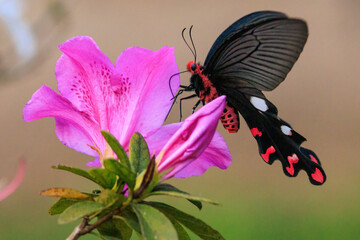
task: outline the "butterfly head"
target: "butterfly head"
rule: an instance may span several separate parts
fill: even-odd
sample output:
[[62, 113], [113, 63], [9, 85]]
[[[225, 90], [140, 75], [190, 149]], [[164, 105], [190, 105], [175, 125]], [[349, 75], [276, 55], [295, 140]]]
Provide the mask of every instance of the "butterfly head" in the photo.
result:
[[192, 74], [194, 74], [197, 68], [197, 64], [193, 61], [189, 61], [187, 65], [187, 70]]
[[203, 67], [199, 64], [198, 64], [193, 61], [189, 61], [187, 65], [187, 70], [192, 74], [201, 74], [203, 70]]

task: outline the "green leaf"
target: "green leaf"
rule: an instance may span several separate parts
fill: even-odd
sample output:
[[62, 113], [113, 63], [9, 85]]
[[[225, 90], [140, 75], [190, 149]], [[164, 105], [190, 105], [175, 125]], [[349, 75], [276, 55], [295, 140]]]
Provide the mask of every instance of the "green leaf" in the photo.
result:
[[77, 199], [65, 198], [60, 198], [56, 203], [52, 205], [52, 206], [48, 211], [50, 215], [55, 215], [60, 214], [66, 209], [76, 203], [82, 200]]
[[[163, 183], [155, 186], [152, 191], [155, 194], [151, 193], [151, 195], [167, 195], [169, 195], [165, 193], [168, 192], [174, 192], [186, 194], [190, 196], [188, 193], [181, 190], [180, 190], [174, 186], [173, 186], [169, 184]], [[193, 204], [200, 210], [202, 209], [202, 205], [201, 201], [189, 199], [187, 197], [187, 200]]]
[[131, 238], [133, 230], [126, 224], [124, 220], [120, 219], [113, 218], [113, 222], [117, 229], [118, 229], [122, 236], [121, 240], [129, 240]]
[[138, 218], [140, 224], [142, 236], [147, 240], [159, 240], [178, 239], [176, 230], [169, 219], [163, 214], [158, 210], [148, 205], [144, 204], [133, 204], [132, 207]]
[[119, 219], [112, 219], [108, 221], [107, 221], [98, 227], [97, 229], [101, 235], [105, 235], [107, 238], [114, 239], [129, 240], [131, 237], [132, 233], [132, 229], [128, 227], [126, 223], [123, 221]]
[[104, 162], [104, 166], [106, 169], [119, 176], [121, 180], [123, 180], [129, 187], [133, 189], [135, 185], [135, 175], [125, 166], [116, 160], [114, 159], [106, 159]]
[[63, 165], [58, 165], [56, 166], [52, 166], [53, 169], [64, 170], [75, 174], [83, 177], [95, 182], [96, 183], [95, 179], [86, 171], [78, 168], [75, 168]]
[[130, 140], [129, 149], [129, 157], [132, 171], [138, 175], [144, 171], [148, 165], [150, 160], [150, 156], [148, 147], [144, 139], [140, 133], [136, 132], [132, 136]]
[[97, 202], [87, 201], [83, 201], [74, 204], [68, 208], [59, 216], [58, 221], [59, 224], [63, 224], [75, 221], [85, 216], [100, 210], [104, 209], [106, 207], [102, 204]]
[[89, 173], [93, 178], [95, 182], [105, 189], [112, 189], [116, 182], [116, 175], [109, 171], [110, 170], [100, 168], [97, 168], [89, 170]]
[[136, 215], [131, 209], [132, 208], [127, 208], [120, 214], [122, 215], [116, 215], [112, 217], [115, 219], [119, 219], [123, 221], [140, 236], [141, 236], [141, 229], [139, 224], [138, 219]]
[[92, 231], [93, 232], [89, 232], [89, 234], [93, 235], [103, 240], [119, 240], [119, 238], [117, 237], [113, 237], [105, 235], [103, 235], [99, 233]]
[[108, 132], [102, 130], [101, 132], [107, 142], [111, 148], [115, 153], [122, 164], [124, 165], [129, 169], [131, 168], [129, 159], [124, 149], [123, 148], [114, 136]]
[[169, 184], [158, 184], [153, 190], [151, 193], [151, 195], [165, 195], [182, 198], [186, 198], [201, 210], [202, 205], [201, 205], [197, 202], [203, 202], [215, 205], [219, 205], [219, 203], [206, 198], [192, 196], [185, 192], [180, 190], [173, 186]]
[[186, 231], [183, 227], [173, 216], [169, 215], [167, 215], [167, 216], [172, 223], [176, 231], [178, 236], [178, 240], [191, 240], [191, 239]]
[[65, 198], [82, 199], [88, 199], [92, 198], [88, 195], [81, 192], [80, 191], [69, 188], [65, 188], [57, 187], [55, 188], [51, 188], [40, 192], [40, 195], [44, 196], [59, 197]]
[[99, 202], [106, 206], [107, 208], [112, 207], [110, 208], [114, 209], [120, 206], [121, 204], [122, 203], [128, 199], [123, 195], [117, 193], [113, 191], [108, 189], [104, 189], [99, 196], [98, 201]]
[[147, 204], [159, 210], [169, 218], [173, 217], [179, 222], [197, 235], [202, 239], [207, 240], [223, 240], [224, 238], [220, 233], [212, 228], [201, 220], [194, 217], [166, 204], [158, 202], [147, 202]]

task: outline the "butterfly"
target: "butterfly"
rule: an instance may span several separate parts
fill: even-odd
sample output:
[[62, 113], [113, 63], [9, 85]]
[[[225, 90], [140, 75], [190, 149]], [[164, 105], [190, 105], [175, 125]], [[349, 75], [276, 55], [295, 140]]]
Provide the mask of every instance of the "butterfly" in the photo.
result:
[[192, 75], [188, 86], [181, 85], [181, 89], [175, 97], [185, 91], [196, 91], [193, 95], [184, 98], [200, 97], [193, 110], [201, 103], [206, 104], [221, 95], [227, 95], [226, 106], [220, 118], [223, 126], [231, 133], [237, 132], [240, 125], [238, 112], [242, 115], [258, 145], [260, 155], [266, 163], [271, 164], [276, 160], [281, 160], [283, 171], [289, 177], [296, 177], [301, 169], [305, 170], [311, 183], [318, 186], [325, 182], [326, 176], [319, 159], [313, 151], [300, 146], [306, 139], [292, 128], [288, 123], [278, 117], [278, 111], [274, 104], [267, 100], [262, 91], [270, 91], [276, 88], [284, 79], [293, 66], [302, 51], [308, 36], [307, 24], [303, 20], [291, 18], [280, 12], [268, 11], [261, 11], [252, 13], [241, 18], [231, 25], [216, 39], [207, 56], [203, 65], [196, 62], [196, 51], [191, 37], [194, 50], [185, 42], [193, 53], [195, 61], [190, 61], [187, 65], [187, 69]]

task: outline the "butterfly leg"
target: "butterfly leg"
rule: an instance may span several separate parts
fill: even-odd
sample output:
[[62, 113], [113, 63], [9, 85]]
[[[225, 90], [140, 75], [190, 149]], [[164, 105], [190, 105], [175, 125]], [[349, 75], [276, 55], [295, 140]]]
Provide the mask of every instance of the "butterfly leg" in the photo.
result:
[[182, 119], [182, 101], [185, 100], [190, 99], [198, 96], [196, 95], [198, 94], [194, 94], [189, 96], [188, 96], [180, 99], [180, 105], [179, 103], [180, 111], [180, 123]]
[[193, 106], [192, 110], [192, 114], [193, 114], [198, 106], [201, 102], [201, 100], [198, 100], [194, 106]]

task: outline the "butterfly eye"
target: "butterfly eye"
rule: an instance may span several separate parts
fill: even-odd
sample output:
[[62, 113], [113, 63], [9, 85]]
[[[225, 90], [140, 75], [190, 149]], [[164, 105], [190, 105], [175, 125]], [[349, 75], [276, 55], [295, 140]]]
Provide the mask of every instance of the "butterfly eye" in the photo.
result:
[[191, 65], [191, 70], [194, 71], [195, 71], [197, 66], [196, 65], [195, 63]]

